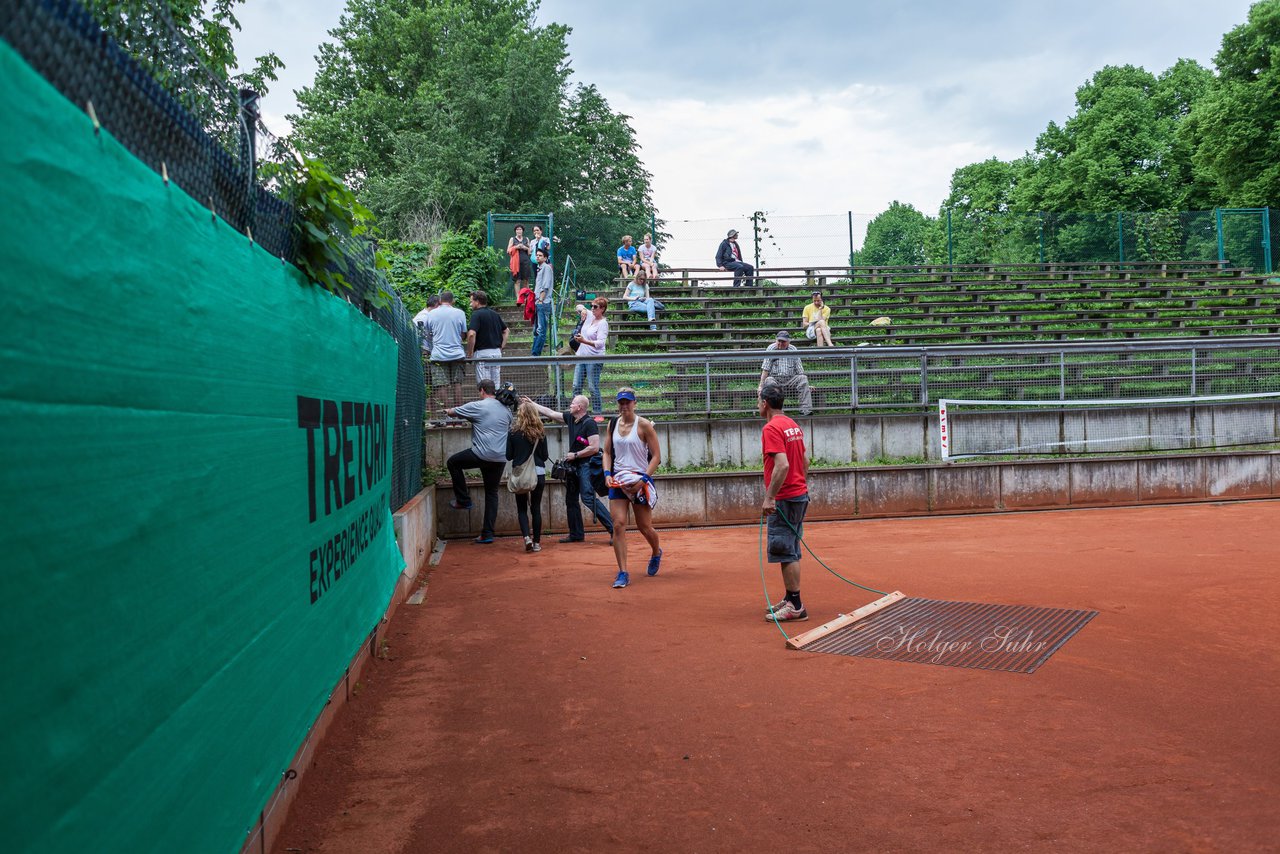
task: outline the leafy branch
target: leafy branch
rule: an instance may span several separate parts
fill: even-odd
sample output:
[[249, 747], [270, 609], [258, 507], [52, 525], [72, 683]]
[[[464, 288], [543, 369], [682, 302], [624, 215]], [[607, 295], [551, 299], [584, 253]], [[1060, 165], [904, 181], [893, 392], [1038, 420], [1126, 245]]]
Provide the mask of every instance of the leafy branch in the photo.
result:
[[[296, 216], [292, 227], [296, 241], [294, 263], [311, 280], [318, 283], [334, 294], [345, 297], [354, 294], [355, 289], [351, 281], [353, 260], [377, 233], [372, 212], [359, 201], [353, 192], [318, 160], [296, 155], [281, 162], [262, 164], [262, 174], [267, 180], [277, 182], [282, 194], [294, 207]], [[365, 298], [374, 308], [386, 308], [393, 300], [378, 272], [387, 270], [389, 264], [383, 253], [374, 248], [373, 256], [376, 287]]]

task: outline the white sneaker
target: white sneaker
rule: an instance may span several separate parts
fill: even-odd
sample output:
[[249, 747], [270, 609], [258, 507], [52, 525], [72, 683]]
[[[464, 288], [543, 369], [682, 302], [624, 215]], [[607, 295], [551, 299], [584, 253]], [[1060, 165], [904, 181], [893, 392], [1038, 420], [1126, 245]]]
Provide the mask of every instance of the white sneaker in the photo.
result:
[[802, 607], [798, 609], [788, 600], [784, 600], [781, 606], [775, 609], [772, 614], [766, 615], [765, 620], [771, 622], [808, 621], [807, 611]]

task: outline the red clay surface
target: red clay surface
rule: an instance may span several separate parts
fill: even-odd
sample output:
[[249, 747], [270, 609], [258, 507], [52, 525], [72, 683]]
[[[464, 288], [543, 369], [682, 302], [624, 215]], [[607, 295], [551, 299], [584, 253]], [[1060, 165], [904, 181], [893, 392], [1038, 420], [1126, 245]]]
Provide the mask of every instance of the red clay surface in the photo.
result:
[[[665, 531], [663, 572], [614, 591], [612, 551], [600, 544], [556, 545], [526, 556], [517, 537], [487, 548], [453, 541], [430, 578], [426, 604], [400, 607], [390, 628], [390, 659], [371, 662], [357, 698], [341, 711], [305, 780], [275, 852], [518, 851], [1276, 851], [1280, 833], [1280, 501], [809, 524], [806, 539], [830, 565], [874, 587], [936, 598], [1091, 609], [1101, 613], [1032, 676], [788, 651], [764, 613], [755, 528]], [[794, 634], [877, 598], [839, 582], [805, 556], [803, 594], [812, 619], [786, 627]], [[778, 570], [765, 576], [776, 599]]]

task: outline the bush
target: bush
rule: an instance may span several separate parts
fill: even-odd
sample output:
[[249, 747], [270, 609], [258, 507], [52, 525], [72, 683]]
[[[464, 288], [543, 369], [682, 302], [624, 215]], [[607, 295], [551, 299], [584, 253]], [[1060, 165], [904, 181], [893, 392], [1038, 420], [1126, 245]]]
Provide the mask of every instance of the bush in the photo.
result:
[[485, 245], [483, 222], [475, 221], [464, 231], [448, 231], [433, 254], [428, 244], [388, 241], [382, 245], [390, 264], [389, 277], [410, 312], [415, 313], [424, 306], [427, 298], [447, 289], [455, 294], [457, 306], [466, 311], [470, 292], [482, 290], [489, 295], [491, 305], [498, 305], [509, 293], [503, 273], [506, 268], [501, 254]]
[[401, 298], [410, 315], [415, 315], [425, 306], [427, 298], [436, 291], [427, 277], [431, 259], [431, 246], [427, 244], [392, 240], [382, 241], [380, 248], [389, 264], [386, 271], [388, 279]]

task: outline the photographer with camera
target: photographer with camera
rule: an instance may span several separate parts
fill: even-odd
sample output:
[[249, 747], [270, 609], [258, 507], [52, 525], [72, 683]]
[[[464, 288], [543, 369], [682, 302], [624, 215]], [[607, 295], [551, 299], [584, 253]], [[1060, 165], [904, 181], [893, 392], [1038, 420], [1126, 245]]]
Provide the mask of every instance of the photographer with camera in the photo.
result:
[[481, 534], [473, 541], [478, 544], [490, 544], [494, 542], [494, 527], [498, 510], [498, 490], [507, 460], [507, 438], [512, 421], [512, 410], [497, 399], [494, 383], [488, 379], [481, 379], [477, 384], [479, 399], [467, 402], [458, 407], [446, 410], [447, 416], [463, 418], [472, 423], [472, 447], [454, 454], [447, 461], [455, 496], [449, 505], [455, 510], [469, 510], [472, 504], [464, 472], [468, 469], [479, 469], [484, 483], [485, 504]]
[[603, 470], [601, 465], [599, 428], [589, 413], [590, 402], [584, 395], [575, 395], [568, 411], [560, 412], [538, 404], [527, 397], [521, 397], [521, 403], [532, 403], [543, 417], [564, 424], [568, 430], [567, 451], [563, 459], [566, 513], [569, 534], [558, 541], [564, 543], [582, 542], [586, 539], [580, 500], [609, 533], [612, 543], [614, 525], [609, 509], [596, 494], [591, 483], [593, 470], [603, 477]]

